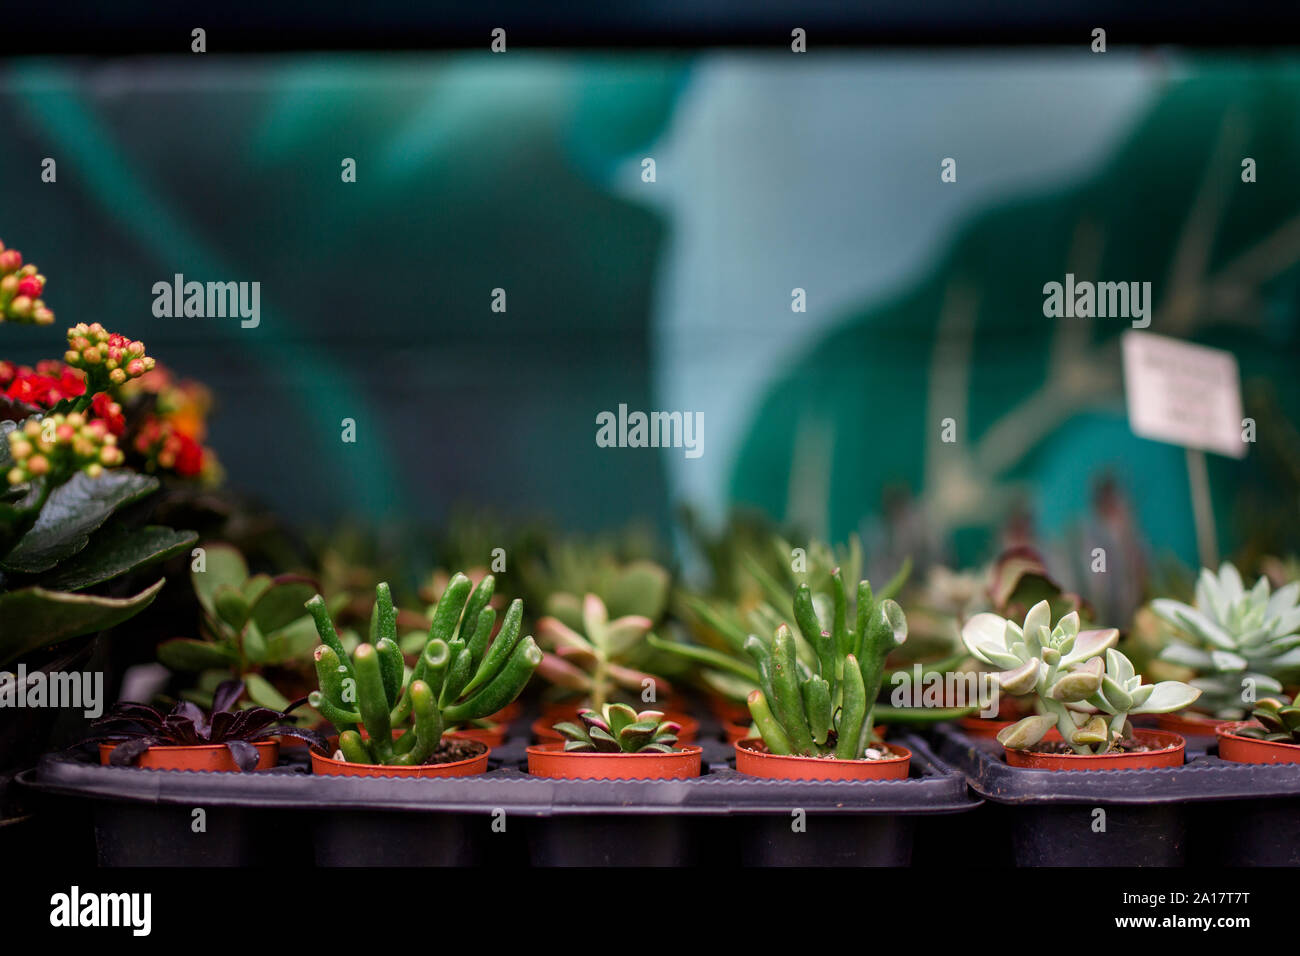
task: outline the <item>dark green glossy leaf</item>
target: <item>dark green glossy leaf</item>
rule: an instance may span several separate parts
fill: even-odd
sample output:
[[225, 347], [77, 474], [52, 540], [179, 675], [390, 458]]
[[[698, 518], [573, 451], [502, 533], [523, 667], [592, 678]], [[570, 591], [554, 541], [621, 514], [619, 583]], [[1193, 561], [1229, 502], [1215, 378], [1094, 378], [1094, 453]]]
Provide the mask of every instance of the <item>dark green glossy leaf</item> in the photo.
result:
[[252, 607], [251, 617], [263, 632], [268, 635], [300, 619], [311, 620], [303, 605], [320, 590], [314, 581], [299, 577], [283, 576], [274, 580], [272, 586], [263, 591]]
[[87, 547], [40, 580], [41, 587], [55, 590], [78, 591], [169, 558], [190, 548], [198, 540], [195, 533], [158, 526], [124, 529], [110, 526], [95, 534]]
[[215, 598], [217, 591], [223, 587], [240, 588], [248, 576], [248, 568], [240, 552], [233, 547], [225, 544], [204, 544], [204, 571], [191, 570], [191, 581], [198, 599], [205, 612], [211, 617], [216, 617]]
[[161, 643], [157, 649], [158, 660], [165, 666], [174, 671], [183, 672], [195, 672], [215, 668], [228, 672], [231, 667], [239, 663], [239, 655], [235, 650], [216, 643], [184, 638], [175, 638]]
[[106, 472], [97, 479], [79, 473], [51, 493], [32, 528], [5, 557], [1, 566], [7, 571], [29, 574], [42, 573], [86, 547], [90, 536], [115, 511], [154, 492], [159, 486], [157, 479], [123, 470]]
[[63, 640], [109, 628], [128, 620], [150, 604], [165, 582], [161, 578], [148, 588], [133, 596], [121, 599], [48, 590], [32, 587], [0, 594], [0, 622], [4, 623], [0, 635], [0, 665], [9, 663], [32, 651], [55, 644]]

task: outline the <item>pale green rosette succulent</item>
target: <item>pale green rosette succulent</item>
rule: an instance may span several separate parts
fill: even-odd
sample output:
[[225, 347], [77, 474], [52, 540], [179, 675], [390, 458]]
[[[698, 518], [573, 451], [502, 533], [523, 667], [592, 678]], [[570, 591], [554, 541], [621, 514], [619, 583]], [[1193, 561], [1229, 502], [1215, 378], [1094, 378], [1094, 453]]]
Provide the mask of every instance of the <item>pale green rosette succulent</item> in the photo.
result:
[[1002, 691], [1016, 695], [1034, 694], [1037, 713], [1006, 728], [998, 734], [998, 740], [1009, 749], [1024, 750], [1034, 747], [1054, 728], [1077, 754], [1103, 754], [1115, 748], [1132, 734], [1130, 715], [1175, 712], [1197, 699], [1201, 691], [1177, 680], [1145, 685], [1128, 658], [1114, 648], [1120, 633], [1115, 629], [1080, 630], [1078, 613], [1068, 613], [1052, 628], [1048, 603], [1043, 600], [1030, 609], [1022, 626], [991, 613], [976, 614], [965, 625], [961, 635], [968, 650], [977, 660], [1000, 670], [995, 676]]
[[1217, 574], [1203, 568], [1195, 589], [1195, 607], [1170, 599], [1153, 600], [1150, 610], [1177, 631], [1160, 655], [1161, 659], [1189, 667], [1199, 675], [1189, 683], [1203, 691], [1202, 706], [1216, 717], [1229, 720], [1243, 718], [1258, 697], [1281, 693], [1284, 687], [1279, 678], [1294, 673], [1300, 666], [1300, 582], [1293, 582], [1273, 592], [1267, 577], [1262, 577], [1247, 591], [1237, 568], [1225, 561]]

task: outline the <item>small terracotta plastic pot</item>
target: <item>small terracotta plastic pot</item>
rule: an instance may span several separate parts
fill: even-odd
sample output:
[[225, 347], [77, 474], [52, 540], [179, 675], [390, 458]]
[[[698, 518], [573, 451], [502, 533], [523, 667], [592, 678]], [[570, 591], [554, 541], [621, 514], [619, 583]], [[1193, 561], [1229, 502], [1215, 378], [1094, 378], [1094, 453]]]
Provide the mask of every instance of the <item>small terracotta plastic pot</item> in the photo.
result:
[[[1044, 753], [1004, 749], [1007, 762], [1011, 766], [1030, 769], [1069, 771], [1146, 769], [1183, 766], [1186, 741], [1180, 735], [1163, 730], [1134, 730], [1134, 738], [1154, 749], [1143, 752], [1092, 755]], [[1061, 740], [1058, 732], [1052, 731], [1046, 739]]]
[[1261, 764], [1277, 764], [1300, 763], [1300, 745], [1262, 740], [1238, 735], [1234, 732], [1245, 726], [1260, 726], [1254, 721], [1235, 721], [1218, 724], [1217, 731], [1219, 757], [1225, 761]]
[[489, 727], [472, 727], [460, 728], [450, 732], [450, 736], [477, 741], [484, 744], [490, 748], [503, 746], [507, 733], [506, 724], [496, 723]]
[[[552, 728], [554, 724], [563, 721], [578, 722], [576, 708], [572, 715], [553, 718], [545, 716], [533, 722], [532, 731], [535, 738], [541, 743], [562, 742], [564, 738]], [[697, 739], [699, 728], [699, 721], [691, 716], [679, 713], [667, 712], [664, 719], [679, 723], [681, 727], [678, 737], [679, 745], [691, 744]]]
[[[144, 769], [240, 772], [225, 744], [190, 746], [152, 746], [142, 754], [133, 766]], [[279, 741], [275, 739], [252, 742], [258, 753], [258, 761], [254, 770], [264, 770], [277, 766], [279, 751]], [[110, 764], [110, 754], [118, 743], [108, 742], [99, 744], [101, 764], [106, 766]]]
[[1217, 728], [1222, 722], [1209, 717], [1196, 714], [1173, 713], [1157, 715], [1155, 727], [1160, 730], [1177, 734], [1184, 737], [1215, 737]]
[[559, 779], [619, 780], [626, 779], [656, 780], [661, 779], [689, 779], [701, 775], [702, 748], [698, 746], [686, 746], [671, 753], [611, 753], [565, 752], [562, 744], [545, 743], [526, 747], [529, 773], [534, 776]]
[[522, 705], [517, 701], [513, 701], [495, 714], [489, 715], [486, 719], [492, 723], [506, 725], [517, 719], [522, 714], [523, 710]]
[[1015, 721], [990, 718], [968, 717], [959, 718], [958, 724], [968, 736], [978, 738], [994, 738], [1004, 728], [1012, 725]]
[[721, 698], [709, 697], [708, 704], [711, 712], [720, 722], [743, 723], [750, 719], [750, 714], [747, 706], [743, 703], [738, 703]]
[[905, 779], [909, 774], [911, 751], [898, 745], [884, 744], [891, 756], [876, 760], [859, 759], [849, 760], [816, 757], [775, 755], [768, 752], [759, 738], [747, 738], [735, 743], [736, 771], [747, 775], [771, 779], [815, 781], [849, 781]]
[[723, 719], [722, 724], [726, 742], [730, 744], [734, 744], [743, 739], [750, 737], [752, 729], [752, 719], [748, 722]]
[[[482, 749], [481, 753], [473, 757], [447, 763], [412, 766], [393, 766], [350, 763], [323, 755], [313, 749], [311, 753], [312, 773], [320, 775], [378, 777], [399, 777], [440, 778], [473, 776], [486, 772], [490, 748], [476, 740]], [[336, 747], [336, 739], [330, 741], [331, 747]]]

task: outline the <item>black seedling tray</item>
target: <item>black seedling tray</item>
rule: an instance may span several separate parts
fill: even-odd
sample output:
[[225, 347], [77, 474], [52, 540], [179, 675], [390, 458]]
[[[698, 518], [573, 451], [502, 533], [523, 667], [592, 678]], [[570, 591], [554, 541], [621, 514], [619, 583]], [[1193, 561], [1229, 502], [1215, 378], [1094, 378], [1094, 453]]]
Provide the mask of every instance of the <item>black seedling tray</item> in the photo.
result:
[[980, 829], [997, 841], [985, 850], [997, 862], [1000, 849], [1010, 847], [1010, 863], [1032, 866], [1300, 865], [1300, 766], [1247, 764], [1222, 761], [1202, 740], [1188, 739], [1185, 765], [1177, 768], [1057, 772], [1010, 767], [1005, 761], [1002, 747], [995, 740], [971, 737], [949, 724], [936, 729], [939, 756], [966, 774], [974, 791], [988, 802], [985, 817], [994, 824]]
[[[277, 865], [315, 860], [320, 865], [449, 865], [526, 863], [537, 865], [837, 865], [908, 865], [917, 820], [977, 807], [961, 776], [941, 763], [919, 737], [899, 740], [913, 751], [911, 776], [906, 780], [834, 783], [770, 781], [739, 775], [727, 763], [732, 747], [704, 741], [706, 772], [699, 778], [677, 781], [570, 781], [528, 776], [522, 742], [494, 750], [491, 770], [477, 777], [445, 779], [366, 778], [313, 776], [304, 763], [244, 774], [101, 767], [87, 752], [47, 756], [24, 783], [41, 792], [92, 801], [100, 861], [106, 865]], [[206, 811], [207, 832], [194, 834], [190, 824], [196, 807]]]

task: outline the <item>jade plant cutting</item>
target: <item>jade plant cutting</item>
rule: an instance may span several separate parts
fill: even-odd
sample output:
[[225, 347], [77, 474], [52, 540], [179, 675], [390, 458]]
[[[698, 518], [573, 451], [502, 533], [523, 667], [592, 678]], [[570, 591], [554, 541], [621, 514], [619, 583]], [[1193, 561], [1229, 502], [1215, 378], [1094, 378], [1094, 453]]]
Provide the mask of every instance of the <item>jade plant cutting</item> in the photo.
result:
[[757, 665], [759, 687], [748, 695], [749, 710], [768, 750], [772, 754], [862, 759], [873, 736], [873, 710], [883, 681], [885, 661], [891, 651], [906, 642], [907, 622], [901, 607], [891, 599], [876, 600], [867, 581], [860, 582], [851, 618], [839, 571], [832, 575], [837, 585], [830, 629], [824, 629], [815, 609], [811, 590], [807, 584], [800, 585], [794, 596], [794, 616], [803, 638], [813, 648], [813, 659], [807, 665], [798, 658], [795, 636], [786, 624], [779, 625], [771, 645], [752, 635], [744, 646]]
[[512, 601], [494, 638], [495, 611], [489, 604], [493, 586], [490, 574], [476, 588], [463, 573], [454, 575], [432, 613], [427, 641], [408, 673], [397, 640], [397, 615], [387, 583], [377, 586], [369, 640], [348, 653], [336, 632], [323, 598], [318, 594], [307, 603], [321, 642], [314, 652], [319, 688], [309, 696], [310, 703], [339, 730], [338, 748], [348, 763], [394, 766], [418, 766], [431, 759], [440, 746], [444, 732], [455, 725], [489, 716], [516, 699], [543, 657], [532, 637], [521, 637], [523, 601]]
[[639, 695], [648, 686], [653, 686], [657, 696], [667, 694], [670, 688], [666, 681], [631, 664], [654, 625], [648, 616], [626, 615], [612, 619], [604, 602], [596, 594], [587, 594], [583, 602], [580, 619], [571, 625], [558, 617], [548, 616], [537, 621], [538, 636], [548, 650], [538, 672], [551, 683], [568, 692], [582, 695], [597, 711], [619, 694]]
[[303, 576], [251, 574], [243, 555], [234, 547], [219, 543], [206, 543], [201, 561], [191, 562], [191, 582], [202, 612], [201, 635], [199, 639], [178, 637], [159, 644], [158, 660], [175, 672], [195, 675], [196, 685], [185, 692], [187, 698], [203, 704], [211, 700], [212, 689], [221, 681], [234, 676], [246, 684], [250, 699], [259, 705], [283, 710], [289, 702], [282, 688], [310, 681], [313, 671], [311, 655], [317, 643], [316, 626], [303, 605], [318, 589], [315, 582]]
[[1272, 592], [1268, 577], [1261, 576], [1254, 586], [1247, 590], [1235, 565], [1224, 562], [1217, 575], [1203, 568], [1196, 585], [1194, 606], [1167, 599], [1157, 599], [1150, 604], [1153, 612], [1176, 631], [1160, 654], [1161, 659], [1189, 667], [1199, 675], [1189, 682], [1203, 691], [1202, 707], [1222, 719], [1240, 719], [1247, 709], [1245, 691], [1278, 694], [1284, 689], [1281, 679], [1295, 674], [1300, 665], [1300, 582], [1293, 582]]
[[1080, 630], [1077, 611], [1063, 616], [1053, 628], [1048, 601], [1040, 601], [1031, 608], [1021, 625], [988, 612], [973, 616], [964, 627], [961, 636], [974, 658], [999, 670], [995, 677], [1001, 689], [1012, 694], [1033, 694], [1037, 712], [999, 731], [997, 739], [1010, 750], [1029, 750], [1040, 744], [1054, 728], [1075, 754], [1104, 754], [1124, 749], [1133, 739], [1130, 715], [1172, 713], [1195, 701], [1201, 691], [1175, 680], [1145, 685], [1126, 656], [1114, 648], [1120, 633], [1115, 629]]
[[293, 725], [291, 712], [306, 702], [305, 698], [292, 703], [283, 711], [256, 706], [241, 709], [237, 704], [245, 689], [241, 681], [228, 681], [218, 686], [209, 714], [190, 701], [180, 701], [166, 714], [145, 704], [130, 702], [117, 703], [109, 713], [93, 722], [88, 740], [116, 743], [108, 758], [112, 766], [133, 766], [150, 747], [184, 747], [224, 745], [241, 771], [253, 770], [260, 759], [254, 743], [282, 736], [296, 737], [322, 749], [327, 745], [325, 739], [316, 732]]
[[567, 722], [557, 723], [554, 728], [565, 740], [564, 750], [571, 752], [634, 753], [648, 752], [672, 753], [681, 727], [677, 722], [666, 720], [664, 712], [652, 710], [638, 711], [626, 704], [614, 703], [605, 705], [600, 712], [587, 708], [578, 711], [579, 723]]
[[[70, 327], [63, 358], [28, 367], [0, 361], [0, 618], [0, 667], [60, 641], [115, 627], [150, 605], [164, 583], [161, 579], [135, 592], [110, 594], [128, 575], [189, 548], [196, 539], [192, 533], [127, 520], [128, 509], [160, 488], [158, 480], [123, 467], [118, 390], [152, 370], [155, 364], [142, 343], [111, 332], [98, 323]], [[0, 323], [51, 325], [55, 316], [43, 301], [46, 280], [33, 265], [23, 263], [21, 254], [0, 244]]]

